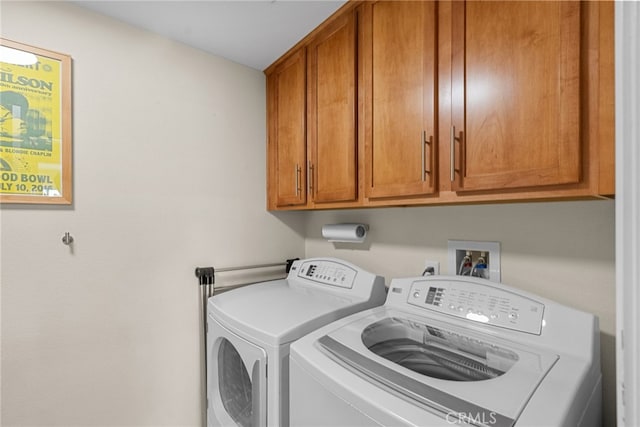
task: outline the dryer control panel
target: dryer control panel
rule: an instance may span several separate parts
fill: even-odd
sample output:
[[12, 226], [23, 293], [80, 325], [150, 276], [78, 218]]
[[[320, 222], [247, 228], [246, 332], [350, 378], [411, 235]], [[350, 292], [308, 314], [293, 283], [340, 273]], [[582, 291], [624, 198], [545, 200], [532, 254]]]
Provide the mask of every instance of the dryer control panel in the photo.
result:
[[298, 277], [328, 285], [351, 289], [356, 279], [357, 271], [347, 265], [328, 260], [315, 260], [311, 261], [303, 262], [297, 274]]
[[538, 335], [541, 333], [544, 310], [544, 304], [521, 295], [478, 281], [438, 280], [416, 280], [411, 285], [407, 302], [412, 305], [469, 320]]

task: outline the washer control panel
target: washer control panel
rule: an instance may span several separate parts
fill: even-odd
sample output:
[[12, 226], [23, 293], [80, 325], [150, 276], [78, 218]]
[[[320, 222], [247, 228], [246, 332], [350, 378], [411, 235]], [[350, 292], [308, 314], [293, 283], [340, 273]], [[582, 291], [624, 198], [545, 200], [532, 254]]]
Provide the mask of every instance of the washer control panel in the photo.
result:
[[328, 285], [351, 289], [353, 287], [357, 273], [355, 269], [337, 262], [325, 260], [316, 260], [303, 263], [298, 272], [298, 277]]
[[452, 281], [441, 280], [443, 281], [416, 281], [412, 284], [408, 297], [408, 304], [469, 320], [538, 335], [541, 333], [544, 310], [544, 305], [538, 301], [495, 287], [476, 282]]

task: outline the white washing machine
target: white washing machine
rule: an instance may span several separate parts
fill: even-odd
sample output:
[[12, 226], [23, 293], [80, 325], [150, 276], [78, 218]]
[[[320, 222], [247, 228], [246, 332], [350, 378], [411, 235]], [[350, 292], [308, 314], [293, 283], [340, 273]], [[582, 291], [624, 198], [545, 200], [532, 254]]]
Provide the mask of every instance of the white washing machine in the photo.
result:
[[386, 302], [383, 306], [352, 315], [317, 330], [291, 345], [290, 358], [291, 424], [295, 426], [445, 426], [450, 425], [501, 426], [601, 426], [601, 380], [598, 318], [594, 316], [504, 285], [477, 278], [434, 276], [392, 280]]
[[315, 329], [353, 313], [383, 304], [386, 297], [384, 279], [347, 262], [329, 258], [314, 258], [294, 262], [286, 279], [265, 282], [233, 290], [210, 298], [208, 302], [207, 341], [207, 420], [209, 426], [232, 426], [249, 427], [289, 425], [289, 347], [292, 342]]

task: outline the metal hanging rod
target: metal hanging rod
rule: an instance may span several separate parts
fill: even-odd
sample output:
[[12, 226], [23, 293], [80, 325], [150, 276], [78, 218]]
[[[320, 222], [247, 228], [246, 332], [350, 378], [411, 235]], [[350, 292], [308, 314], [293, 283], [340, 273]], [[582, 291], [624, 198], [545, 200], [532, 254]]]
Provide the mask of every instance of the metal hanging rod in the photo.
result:
[[281, 263], [259, 264], [244, 266], [233, 267], [221, 268], [216, 268], [215, 271], [218, 272], [225, 272], [241, 270], [267, 268], [283, 266], [287, 266], [289, 262], [279, 262]]
[[279, 267], [286, 267], [286, 272], [288, 273], [291, 266], [295, 260], [300, 258], [295, 258], [293, 259], [288, 259], [284, 262], [263, 264], [258, 264], [243, 266], [221, 268], [207, 267], [197, 267], [195, 270], [195, 276], [200, 280], [200, 285], [211, 285], [215, 283], [215, 273], [235, 271], [255, 269]]

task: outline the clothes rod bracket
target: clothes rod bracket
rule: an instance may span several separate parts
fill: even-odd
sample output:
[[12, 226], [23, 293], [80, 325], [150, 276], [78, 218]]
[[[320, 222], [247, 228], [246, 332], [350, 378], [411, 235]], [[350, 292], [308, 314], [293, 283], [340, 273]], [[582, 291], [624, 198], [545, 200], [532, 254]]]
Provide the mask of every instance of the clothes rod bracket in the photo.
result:
[[213, 267], [197, 267], [195, 270], [195, 274], [199, 281], [199, 285], [210, 285], [215, 283], [215, 271]]
[[286, 271], [287, 275], [289, 273], [294, 262], [300, 259], [301, 258], [293, 258], [291, 259], [287, 259], [286, 262]]

